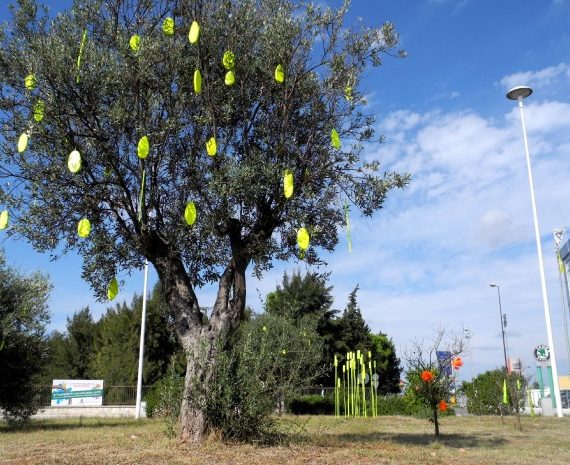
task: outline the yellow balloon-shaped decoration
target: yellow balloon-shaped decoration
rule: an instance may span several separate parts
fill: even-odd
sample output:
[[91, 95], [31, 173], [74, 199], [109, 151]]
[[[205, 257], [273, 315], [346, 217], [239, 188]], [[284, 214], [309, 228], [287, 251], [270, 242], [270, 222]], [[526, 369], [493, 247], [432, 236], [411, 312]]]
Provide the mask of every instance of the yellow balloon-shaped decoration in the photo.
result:
[[346, 100], [348, 101], [352, 101], [353, 97], [353, 90], [352, 86], [348, 85], [347, 85], [344, 90], [344, 95]]
[[190, 28], [188, 38], [189, 36], [189, 41], [191, 44], [195, 44], [198, 42], [200, 34], [200, 28], [199, 24], [195, 21], [193, 21]]
[[70, 154], [68, 158], [68, 168], [72, 173], [76, 173], [79, 172], [82, 166], [82, 159], [80, 154], [77, 150], [73, 150]]
[[149, 141], [147, 136], [144, 136], [139, 140], [137, 150], [137, 154], [139, 158], [144, 159], [148, 156], [150, 148]]
[[341, 141], [338, 132], [333, 128], [331, 132], [331, 143], [332, 147], [336, 149], [340, 149], [341, 145]]
[[309, 246], [310, 242], [310, 237], [309, 233], [306, 228], [303, 227], [298, 230], [297, 237], [297, 241], [299, 248], [303, 251], [307, 250]]
[[34, 90], [35, 89], [37, 85], [37, 81], [35, 76], [34, 74], [30, 74], [25, 77], [25, 85], [26, 89], [30, 90]]
[[33, 117], [35, 121], [40, 122], [43, 120], [44, 116], [45, 107], [45, 103], [42, 99], [38, 99], [34, 105], [33, 108]]
[[294, 183], [293, 174], [289, 169], [285, 170], [283, 181], [284, 193], [284, 194], [286, 198], [290, 198], [293, 194], [294, 190]]
[[194, 92], [197, 94], [201, 93], [202, 87], [202, 78], [201, 73], [199, 69], [196, 69], [194, 73], [193, 83], [194, 87]]
[[7, 228], [9, 220], [9, 214], [7, 210], [5, 210], [0, 213], [0, 230], [3, 230]]
[[135, 34], [130, 39], [129, 44], [131, 49], [135, 52], [137, 52], [140, 48], [141, 37], [139, 35]]
[[234, 69], [235, 65], [235, 55], [234, 53], [230, 51], [226, 51], [223, 56], [222, 63], [226, 70], [230, 71]]
[[78, 235], [82, 238], [84, 238], [88, 237], [91, 231], [91, 224], [89, 220], [90, 219], [84, 218], [78, 222], [77, 231]]
[[232, 86], [235, 82], [235, 76], [234, 72], [230, 70], [230, 71], [227, 72], [225, 76], [225, 84], [229, 86]]
[[166, 36], [170, 36], [174, 35], [175, 29], [175, 23], [173, 18], [169, 17], [167, 17], [163, 22], [162, 28], [163, 32]]
[[217, 145], [216, 138], [212, 137], [207, 141], [206, 146], [207, 152], [209, 156], [215, 156], [217, 152]]
[[25, 132], [20, 135], [18, 142], [17, 147], [19, 153], [23, 153], [26, 149], [28, 144], [29, 138], [28, 134]]
[[275, 72], [275, 81], [280, 84], [284, 82], [285, 78], [285, 71], [282, 65], [280, 64], [276, 67]]
[[197, 211], [195, 203], [191, 200], [186, 206], [185, 210], [184, 215], [186, 222], [189, 226], [191, 226], [195, 223], [197, 216]]
[[109, 283], [107, 289], [107, 296], [109, 300], [113, 300], [117, 295], [119, 290], [118, 282], [115, 276]]

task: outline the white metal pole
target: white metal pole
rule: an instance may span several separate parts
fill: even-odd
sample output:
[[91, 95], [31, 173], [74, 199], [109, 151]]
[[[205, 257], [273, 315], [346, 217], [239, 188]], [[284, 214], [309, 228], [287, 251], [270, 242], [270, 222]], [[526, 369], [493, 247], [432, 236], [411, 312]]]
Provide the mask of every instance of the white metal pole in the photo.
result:
[[524, 115], [523, 102], [520, 96], [518, 102], [520, 111], [525, 150], [532, 207], [535, 233], [541, 283], [544, 310], [548, 341], [550, 351], [553, 380], [553, 387], [556, 403], [557, 415], [562, 418], [563, 415], [556, 360], [555, 349], [552, 330], [544, 268], [538, 219], [535, 197], [529, 150]]
[[136, 399], [135, 416], [136, 420], [140, 418], [142, 391], [142, 380], [143, 368], [144, 350], [145, 334], [146, 312], [147, 291], [148, 271], [148, 260], [145, 261], [144, 274], [143, 297], [142, 305], [141, 326], [139, 356], [138, 365], [137, 388]]

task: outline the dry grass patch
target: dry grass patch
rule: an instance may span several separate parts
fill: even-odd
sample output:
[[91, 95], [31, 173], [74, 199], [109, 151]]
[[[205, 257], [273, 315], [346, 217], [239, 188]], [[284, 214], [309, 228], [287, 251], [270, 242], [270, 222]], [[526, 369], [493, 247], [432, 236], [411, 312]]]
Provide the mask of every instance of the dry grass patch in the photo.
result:
[[435, 441], [432, 425], [425, 420], [403, 417], [382, 417], [375, 419], [337, 419], [330, 417], [291, 417], [281, 420], [281, 428], [289, 438], [288, 444], [269, 447], [222, 443], [218, 437], [212, 437], [199, 447], [190, 447], [176, 439], [170, 440], [164, 435], [162, 422], [155, 420], [76, 420], [34, 422], [31, 427], [24, 430], [10, 430], [4, 425], [0, 426], [0, 464], [95, 464], [198, 464], [202, 465], [215, 464], [247, 465], [290, 464], [431, 464], [485, 465], [496, 464], [513, 465], [540, 464], [567, 465], [570, 461], [570, 419], [542, 418], [523, 418], [523, 432], [515, 431], [514, 419], [508, 418], [503, 425], [499, 417], [449, 417], [442, 420], [442, 436]]

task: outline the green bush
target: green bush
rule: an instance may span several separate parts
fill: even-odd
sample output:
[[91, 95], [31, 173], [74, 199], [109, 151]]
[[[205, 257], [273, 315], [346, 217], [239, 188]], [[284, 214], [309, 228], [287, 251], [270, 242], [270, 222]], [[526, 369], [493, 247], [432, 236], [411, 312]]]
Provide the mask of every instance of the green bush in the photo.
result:
[[179, 417], [184, 385], [184, 378], [177, 373], [173, 363], [171, 364], [165, 377], [159, 380], [147, 393], [145, 397], [146, 405], [146, 416], [150, 418], [155, 417], [159, 417], [165, 420], [166, 433], [169, 437], [173, 437], [175, 433], [175, 426]]
[[[502, 369], [495, 369], [497, 370], [488, 371], [479, 375], [470, 382], [465, 382], [462, 388], [467, 397], [467, 411], [472, 414], [479, 415], [511, 415], [522, 409], [525, 403], [526, 381], [524, 377], [515, 373], [506, 375]], [[507, 404], [503, 403], [503, 382], [507, 382], [508, 400]]]
[[302, 395], [291, 398], [288, 402], [288, 411], [293, 414], [298, 415], [333, 415], [335, 406], [334, 399], [330, 396], [323, 396], [316, 394], [312, 395]]

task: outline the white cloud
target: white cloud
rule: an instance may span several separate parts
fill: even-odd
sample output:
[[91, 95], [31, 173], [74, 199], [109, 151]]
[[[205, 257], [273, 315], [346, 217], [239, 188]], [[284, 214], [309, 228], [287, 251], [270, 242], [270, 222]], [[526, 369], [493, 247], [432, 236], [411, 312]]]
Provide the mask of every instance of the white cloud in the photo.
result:
[[538, 71], [522, 71], [503, 77], [500, 81], [500, 85], [506, 90], [510, 89], [514, 87], [523, 85], [538, 89], [549, 86], [561, 79], [570, 79], [570, 65], [565, 63], [561, 63], [555, 66], [551, 66]]

